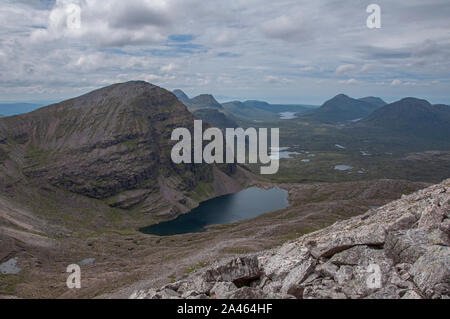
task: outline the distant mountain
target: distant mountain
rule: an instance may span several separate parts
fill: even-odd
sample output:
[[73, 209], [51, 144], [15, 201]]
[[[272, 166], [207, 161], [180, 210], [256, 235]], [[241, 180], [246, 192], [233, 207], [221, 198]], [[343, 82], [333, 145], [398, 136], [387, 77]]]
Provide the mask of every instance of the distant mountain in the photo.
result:
[[177, 89], [172, 92], [178, 99], [180, 101], [184, 104], [190, 109], [212, 108], [221, 109], [222, 109], [222, 105], [215, 99], [213, 95], [207, 94], [202, 94], [195, 97], [191, 99], [181, 90]]
[[[202, 200], [239, 190], [238, 184], [231, 176], [237, 169], [236, 165], [174, 164], [171, 159], [171, 150], [174, 143], [169, 139], [175, 127], [184, 127], [193, 130], [194, 118], [182, 103], [170, 92], [145, 82], [138, 81], [117, 84], [91, 92], [80, 97], [42, 108], [30, 113], [0, 119], [0, 190], [15, 187], [27, 187], [32, 184], [41, 187], [53, 188], [88, 198], [97, 199], [110, 206], [127, 210], [135, 209], [141, 213], [175, 216], [188, 211]], [[18, 193], [26, 195], [30, 190]]]
[[212, 95], [208, 94], [204, 94], [197, 96], [189, 100], [187, 106], [190, 108], [213, 108], [222, 109], [222, 106]]
[[203, 108], [205, 109], [200, 109], [193, 111], [194, 118], [200, 119], [214, 127], [223, 129], [228, 128], [235, 128], [239, 125], [233, 120], [227, 116], [223, 113], [216, 109], [210, 108]]
[[364, 102], [367, 102], [377, 107], [382, 107], [388, 104], [385, 101], [378, 97], [367, 97], [363, 98], [357, 99]]
[[297, 114], [305, 114], [314, 110], [315, 106], [295, 104], [290, 105], [276, 104], [270, 104], [263, 101], [251, 100], [243, 102], [237, 101], [228, 102], [222, 104], [227, 111], [234, 116], [243, 118], [249, 120], [274, 120], [280, 118], [280, 113], [287, 112], [291, 112]]
[[[367, 117], [375, 110], [380, 106], [367, 102], [367, 100], [374, 101], [375, 98], [370, 98], [363, 100], [354, 99], [344, 94], [340, 94], [323, 104], [320, 108], [305, 116], [307, 118], [329, 123], [339, 123], [351, 121]], [[380, 100], [375, 100], [378, 105]]]
[[270, 104], [266, 102], [262, 101], [253, 100], [249, 100], [242, 103], [249, 107], [254, 107], [258, 109], [274, 113], [291, 112], [298, 114], [302, 114], [312, 110], [316, 107], [314, 106], [298, 104]]
[[222, 105], [225, 110], [230, 114], [236, 117], [241, 118], [248, 120], [270, 120], [278, 118], [278, 116], [272, 112], [256, 107], [250, 103], [243, 102], [237, 101], [230, 102], [224, 103]]
[[357, 126], [368, 126], [382, 128], [404, 134], [442, 140], [448, 140], [450, 135], [450, 107], [443, 105], [431, 105], [428, 101], [415, 98], [406, 98], [385, 106], [377, 110], [367, 118], [359, 122]]
[[223, 113], [223, 107], [212, 95], [204, 94], [195, 97], [190, 99], [182, 90], [178, 89], [173, 91], [173, 93], [178, 99], [181, 102], [191, 111], [195, 118], [202, 120], [213, 127], [217, 127], [222, 129], [227, 128], [233, 128], [238, 127], [237, 123], [226, 114]]
[[4, 116], [9, 116], [21, 114], [30, 112], [42, 106], [43, 105], [28, 103], [7, 103], [3, 104], [0, 104], [0, 113]]
[[172, 92], [181, 102], [186, 103], [184, 102], [189, 101], [189, 97], [181, 90], [179, 89], [177, 89]]

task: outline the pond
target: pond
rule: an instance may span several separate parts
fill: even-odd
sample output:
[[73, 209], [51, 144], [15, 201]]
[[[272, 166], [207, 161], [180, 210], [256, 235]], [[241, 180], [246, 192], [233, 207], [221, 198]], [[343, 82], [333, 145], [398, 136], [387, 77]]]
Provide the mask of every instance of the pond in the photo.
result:
[[353, 169], [353, 167], [348, 165], [337, 165], [333, 168], [336, 170], [341, 171], [347, 171]]
[[267, 190], [255, 187], [253, 187], [234, 194], [218, 197], [204, 202], [190, 212], [170, 221], [165, 222], [140, 229], [142, 233], [161, 236], [167, 236], [181, 234], [202, 232], [206, 231], [205, 227], [212, 225], [226, 224], [254, 218], [260, 215], [288, 207], [289, 203], [287, 199], [288, 195], [287, 191], [277, 187]]
[[280, 115], [280, 119], [283, 120], [288, 120], [297, 118], [297, 117], [295, 112], [283, 112], [278, 115]]
[[274, 147], [270, 147], [270, 158], [273, 160], [286, 159], [290, 158], [294, 155], [298, 155], [301, 153], [286, 151], [290, 149], [289, 147], [277, 147], [279, 148]]

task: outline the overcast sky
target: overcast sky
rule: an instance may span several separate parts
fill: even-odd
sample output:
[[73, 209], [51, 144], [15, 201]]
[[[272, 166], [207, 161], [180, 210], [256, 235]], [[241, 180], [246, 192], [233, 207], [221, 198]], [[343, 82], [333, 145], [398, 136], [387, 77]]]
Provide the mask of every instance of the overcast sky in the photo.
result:
[[[0, 101], [51, 101], [72, 97], [109, 84], [131, 80], [144, 80], [168, 89], [181, 88], [190, 96], [202, 93], [212, 93], [221, 101], [237, 99], [259, 99], [277, 103], [299, 103], [320, 104], [340, 92], [356, 97], [371, 95], [380, 96], [389, 102], [407, 96], [425, 98], [434, 103], [450, 103], [450, 0], [440, 0], [230, 0], [0, 0]], [[369, 29], [366, 24], [368, 14], [365, 9], [371, 2], [381, 6], [382, 29]], [[81, 8], [81, 22], [78, 29], [75, 17], [74, 4]]]

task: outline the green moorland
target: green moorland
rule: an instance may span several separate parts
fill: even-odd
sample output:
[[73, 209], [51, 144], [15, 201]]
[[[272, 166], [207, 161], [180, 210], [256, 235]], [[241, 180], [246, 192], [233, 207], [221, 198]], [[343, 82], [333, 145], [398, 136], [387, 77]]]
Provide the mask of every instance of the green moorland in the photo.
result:
[[[292, 152], [288, 158], [281, 158], [279, 173], [265, 177], [274, 182], [306, 183], [315, 182], [335, 182], [368, 180], [384, 178], [399, 179], [437, 183], [450, 176], [450, 141], [443, 139], [433, 139], [380, 129], [359, 126], [352, 124], [340, 125], [325, 124], [300, 117], [295, 119], [287, 120], [263, 121], [259, 122], [240, 120], [239, 124], [245, 127], [255, 127], [280, 128], [280, 147], [286, 147], [288, 152]], [[259, 173], [259, 165], [249, 165], [250, 170]], [[336, 165], [347, 170], [336, 170]]]

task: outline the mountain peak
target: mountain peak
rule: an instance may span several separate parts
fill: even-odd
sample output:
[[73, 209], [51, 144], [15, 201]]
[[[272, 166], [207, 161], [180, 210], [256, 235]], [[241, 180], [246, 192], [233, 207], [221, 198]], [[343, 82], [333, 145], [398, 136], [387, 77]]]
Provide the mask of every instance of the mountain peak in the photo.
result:
[[347, 95], [342, 93], [337, 95], [332, 99], [352, 99]]
[[373, 104], [363, 101], [352, 98], [344, 94], [340, 94], [327, 101], [317, 110], [307, 116], [307, 117], [324, 122], [333, 123], [345, 122], [366, 117], [372, 113], [376, 108]]
[[[215, 179], [214, 167], [207, 165], [182, 164], [176, 167], [172, 164], [171, 155], [172, 144], [170, 137], [174, 127], [184, 127], [192, 130], [194, 118], [184, 105], [169, 91], [143, 81], [131, 81], [102, 88], [73, 99], [39, 109], [31, 113], [0, 119], [0, 136], [8, 143], [8, 147], [1, 146], [6, 158], [17, 163], [17, 171], [10, 170], [5, 171], [0, 164], [0, 180], [6, 180], [2, 174], [13, 174], [19, 178], [26, 177], [62, 190], [107, 202], [109, 206], [130, 209], [139, 205], [140, 212], [152, 212], [159, 209], [164, 214], [173, 215], [188, 211], [192, 202], [184, 194], [194, 190], [199, 183], [206, 183], [212, 185], [210, 193], [201, 196], [207, 197], [216, 191], [212, 183]], [[194, 170], [198, 174], [194, 182], [190, 177]], [[8, 150], [17, 148], [22, 151], [14, 153]], [[217, 187], [217, 194], [222, 195]]]
[[223, 108], [221, 104], [215, 99], [213, 95], [209, 94], [201, 94], [185, 102], [186, 105], [190, 108], [216, 108], [221, 109]]
[[430, 106], [432, 105], [426, 100], [412, 97], [406, 97], [395, 103], [404, 103], [417, 104], [415, 105], [420, 104]]

